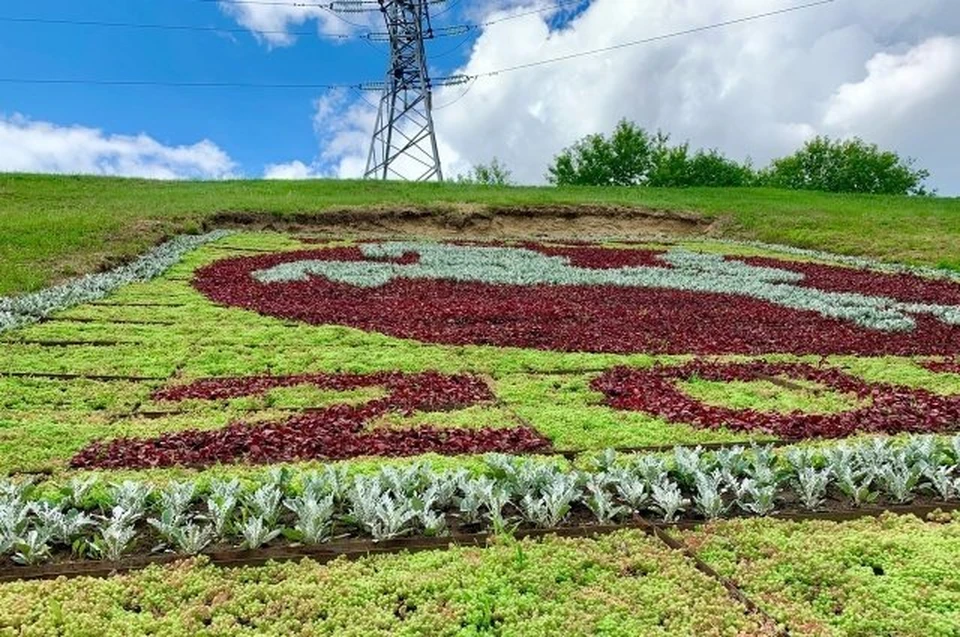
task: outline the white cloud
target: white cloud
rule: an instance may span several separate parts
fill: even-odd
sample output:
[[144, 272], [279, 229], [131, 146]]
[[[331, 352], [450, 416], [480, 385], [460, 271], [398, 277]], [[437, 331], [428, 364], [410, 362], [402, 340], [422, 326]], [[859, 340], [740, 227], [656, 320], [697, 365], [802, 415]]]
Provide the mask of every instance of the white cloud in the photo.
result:
[[[343, 90], [332, 90], [315, 100], [312, 121], [320, 150], [318, 154], [308, 165], [299, 160], [268, 166], [265, 171], [265, 178], [291, 178], [322, 177], [357, 178], [364, 175], [371, 134], [376, 119], [376, 110], [373, 105], [359, 99], [351, 101], [349, 93]], [[283, 177], [286, 175], [297, 175], [294, 177]]]
[[878, 53], [866, 63], [867, 76], [861, 81], [844, 84], [831, 96], [823, 121], [826, 126], [841, 129], [855, 129], [859, 122], [880, 120], [889, 123], [909, 115], [919, 106], [936, 99], [956, 88], [960, 79], [960, 37], [933, 37], [901, 54]]
[[[466, 86], [441, 88], [435, 94], [435, 104], [457, 103], [434, 113], [446, 173], [451, 176], [497, 155], [522, 183], [542, 183], [546, 167], [556, 153], [586, 134], [611, 130], [619, 118], [628, 118], [651, 130], [661, 129], [697, 147], [715, 147], [738, 159], [752, 158], [759, 165], [793, 150], [813, 135], [858, 136], [916, 158], [933, 173], [932, 185], [945, 193], [960, 193], [960, 162], [955, 161], [956, 104], [960, 101], [960, 6], [956, 0], [845, 0], [809, 10], [480, 79], [464, 94]], [[442, 72], [476, 74], [730, 20], [791, 5], [767, 0], [727, 0], [723, 2], [678, 2], [674, 0], [596, 0], [561, 29], [551, 29], [542, 13], [489, 25], [473, 45], [468, 62], [460, 69], [446, 69]], [[343, 97], [323, 106], [324, 116], [315, 120], [321, 147], [319, 159], [331, 175], [356, 176], [363, 171], [375, 110]], [[517, 2], [502, 1], [493, 6], [524, 12]], [[535, 2], [522, 2], [527, 11]]]
[[206, 139], [191, 145], [167, 146], [144, 134], [134, 135], [107, 135], [102, 130], [78, 126], [61, 126], [51, 123], [31, 120], [18, 114], [7, 117], [0, 114], [0, 171], [110, 175], [166, 179], [199, 178], [223, 178], [231, 176], [236, 166], [229, 156], [214, 143]]
[[253, 3], [219, 2], [221, 11], [235, 20], [271, 46], [289, 46], [296, 42], [296, 38], [291, 32], [292, 28], [316, 20], [318, 34], [335, 35], [346, 35], [359, 28], [366, 29], [382, 22], [380, 11], [355, 14], [344, 17], [315, 3], [307, 6], [297, 6], [294, 2], [273, 4], [267, 3], [259, 4]]
[[298, 160], [285, 163], [267, 165], [264, 171], [264, 178], [275, 180], [298, 180], [316, 178], [321, 176], [317, 171], [315, 166], [308, 165]]

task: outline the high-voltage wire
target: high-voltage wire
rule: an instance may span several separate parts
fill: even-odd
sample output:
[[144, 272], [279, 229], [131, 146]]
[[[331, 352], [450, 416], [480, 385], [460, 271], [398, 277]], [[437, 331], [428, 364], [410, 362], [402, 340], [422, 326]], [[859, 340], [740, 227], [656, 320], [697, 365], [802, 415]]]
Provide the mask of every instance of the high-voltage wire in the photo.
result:
[[[547, 65], [683, 36], [750, 22], [834, 3], [837, 0], [818, 0], [816, 1], [720, 22], [709, 24], [600, 48], [583, 51], [472, 74], [461, 74], [431, 78], [429, 84], [433, 87], [464, 84], [473, 80], [494, 77], [498, 75], [539, 66]], [[282, 89], [352, 88], [364, 90], [383, 91], [385, 82], [369, 82], [357, 84], [226, 82], [188, 81], [116, 80], [61, 78], [22, 78], [0, 77], [0, 83], [27, 84], [59, 84], [125, 86], [219, 87]], [[270, 0], [257, 0], [265, 2]]]

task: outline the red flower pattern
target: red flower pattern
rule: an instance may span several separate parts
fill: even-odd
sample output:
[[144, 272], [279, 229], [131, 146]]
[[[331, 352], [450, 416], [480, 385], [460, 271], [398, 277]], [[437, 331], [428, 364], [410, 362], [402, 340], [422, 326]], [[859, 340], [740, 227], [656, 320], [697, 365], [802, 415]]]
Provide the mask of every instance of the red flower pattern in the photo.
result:
[[345, 390], [363, 387], [384, 387], [390, 394], [360, 405], [337, 405], [296, 415], [285, 421], [253, 425], [239, 422], [214, 431], [192, 430], [168, 433], [149, 439], [122, 438], [90, 444], [72, 459], [71, 466], [77, 468], [120, 468], [135, 469], [178, 465], [193, 466], [238, 462], [257, 464], [313, 459], [342, 459], [363, 456], [407, 456], [433, 452], [451, 455], [472, 453], [533, 451], [549, 447], [549, 442], [537, 432], [527, 427], [469, 429], [422, 427], [405, 430], [364, 430], [371, 420], [390, 412], [411, 413], [451, 410], [491, 400], [493, 395], [481, 379], [468, 375], [445, 375], [433, 372], [410, 374], [390, 372], [368, 375], [324, 374], [278, 377], [274, 376], [201, 380], [189, 385], [161, 390], [154, 397], [160, 400], [221, 399], [260, 394], [276, 387], [311, 384], [324, 389]]
[[[194, 285], [215, 302], [318, 325], [337, 324], [420, 341], [456, 345], [477, 344], [568, 351], [627, 353], [762, 354], [782, 352], [798, 354], [931, 355], [960, 353], [960, 326], [950, 326], [929, 315], [916, 316], [916, 329], [906, 332], [879, 332], [809, 311], [793, 310], [744, 296], [606, 285], [508, 286], [468, 282], [398, 279], [379, 287], [361, 288], [313, 276], [307, 281], [260, 283], [250, 273], [283, 263], [307, 259], [349, 261], [367, 260], [357, 247], [338, 247], [225, 259], [197, 271]], [[960, 284], [928, 280], [912, 275], [890, 275], [831, 266], [755, 258], [746, 262], [803, 272], [807, 278], [805, 284], [828, 290], [880, 294], [906, 301], [960, 304]], [[574, 265], [596, 269], [656, 264], [657, 251], [577, 246], [547, 247], [537, 244], [523, 244], [546, 254], [568, 256]], [[418, 257], [409, 254], [399, 261], [409, 263]]]
[[[856, 433], [943, 432], [960, 427], [960, 396], [943, 396], [923, 390], [884, 384], [871, 384], [833, 368], [822, 368], [806, 364], [757, 361], [742, 363], [722, 363], [696, 361], [678, 366], [657, 366], [647, 369], [619, 367], [610, 370], [593, 381], [592, 387], [606, 396], [608, 405], [618, 409], [647, 412], [671, 422], [692, 424], [697, 427], [710, 429], [724, 427], [731, 430], [772, 434], [782, 438], [841, 437]], [[705, 404], [684, 393], [676, 386], [676, 382], [696, 378], [720, 382], [759, 380], [784, 377], [814, 382], [836, 391], [856, 396], [862, 407], [833, 414], [780, 413], [733, 409]]]

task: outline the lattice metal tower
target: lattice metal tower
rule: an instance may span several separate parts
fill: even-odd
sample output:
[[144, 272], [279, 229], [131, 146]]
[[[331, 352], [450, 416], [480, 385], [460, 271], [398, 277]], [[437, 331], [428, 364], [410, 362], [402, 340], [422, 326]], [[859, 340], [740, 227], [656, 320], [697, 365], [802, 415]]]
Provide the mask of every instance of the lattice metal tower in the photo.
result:
[[424, 40], [433, 36], [428, 7], [437, 0], [378, 0], [387, 28], [387, 37], [390, 47], [390, 60], [385, 80], [367, 162], [365, 178], [387, 179], [391, 177], [407, 178], [397, 170], [396, 163], [403, 160], [415, 168], [416, 181], [443, 180], [432, 114], [432, 85], [428, 74]]

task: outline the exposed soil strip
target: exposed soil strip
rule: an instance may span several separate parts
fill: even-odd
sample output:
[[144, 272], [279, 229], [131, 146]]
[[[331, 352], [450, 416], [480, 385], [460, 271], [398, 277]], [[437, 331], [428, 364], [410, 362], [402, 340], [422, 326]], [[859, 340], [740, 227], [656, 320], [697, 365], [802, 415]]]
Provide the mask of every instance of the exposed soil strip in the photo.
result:
[[42, 320], [43, 323], [56, 322], [79, 323], [123, 324], [140, 325], [161, 325], [168, 326], [177, 325], [177, 321], [142, 319], [117, 319], [105, 318], [83, 317], [52, 317], [47, 319]]
[[346, 208], [314, 212], [298, 212], [278, 214], [238, 211], [222, 212], [205, 221], [205, 227], [237, 227], [247, 230], [257, 228], [296, 233], [310, 232], [320, 234], [334, 233], [339, 237], [381, 237], [387, 235], [436, 239], [550, 237], [554, 238], [628, 236], [686, 236], [710, 233], [715, 220], [693, 213], [619, 206], [580, 206], [547, 205], [543, 206], [463, 206], [438, 209], [389, 207], [380, 209], [360, 208]]
[[132, 307], [155, 308], [176, 308], [185, 307], [188, 305], [184, 303], [136, 302], [119, 302], [95, 301], [88, 304], [89, 305], [104, 307]]
[[146, 376], [124, 375], [85, 374], [67, 373], [41, 372], [32, 372], [0, 371], [0, 376], [16, 377], [23, 378], [39, 378], [65, 380], [86, 380], [109, 381], [129, 381], [133, 382], [150, 381], [163, 381], [168, 380], [168, 376]]
[[[359, 538], [340, 540], [321, 545], [276, 547], [253, 551], [236, 549], [204, 553], [214, 565], [226, 567], [258, 566], [270, 561], [285, 561], [308, 558], [323, 564], [341, 556], [354, 559], [372, 555], [445, 549], [451, 546], [485, 546], [492, 537], [491, 533], [455, 533], [445, 537], [424, 537], [404, 538], [381, 542]], [[184, 554], [162, 554], [132, 557], [118, 562], [79, 560], [30, 567], [7, 565], [0, 567], [0, 583], [22, 580], [88, 576], [99, 577], [140, 569], [152, 564], [168, 564], [185, 558]], [[616, 525], [590, 525], [520, 530], [513, 533], [516, 538], [534, 538], [552, 535], [571, 538], [604, 535], [623, 530], [638, 529], [655, 535], [673, 548], [684, 551], [696, 562], [702, 560], [669, 535], [666, 529], [682, 529], [705, 524], [703, 519], [670, 524], [654, 523], [639, 517], [630, 522]], [[772, 519], [848, 521], [865, 517], [876, 517], [886, 511], [901, 515], [913, 514], [921, 518], [938, 509], [947, 512], [960, 510], [960, 501], [935, 505], [873, 507], [821, 513], [797, 514], [776, 514], [768, 517]], [[733, 595], [751, 610], [763, 612], [733, 584], [704, 564], [709, 571], [702, 571], [722, 582]], [[754, 517], [737, 515], [724, 518]]]
[[3, 344], [18, 345], [32, 345], [44, 347], [90, 346], [95, 347], [105, 347], [127, 345], [142, 345], [143, 341], [92, 340], [88, 341], [53, 340], [31, 339], [21, 339], [19, 340], [8, 340], [2, 341]]
[[[681, 552], [694, 563], [695, 568], [705, 575], [719, 582], [727, 591], [731, 598], [743, 605], [751, 613], [759, 615], [771, 626], [776, 626], [778, 622], [755, 602], [732, 581], [722, 575], [705, 562], [692, 550], [679, 541], [658, 525], [652, 525], [653, 534], [672, 549]], [[781, 629], [779, 635], [790, 635], [788, 629]]]

